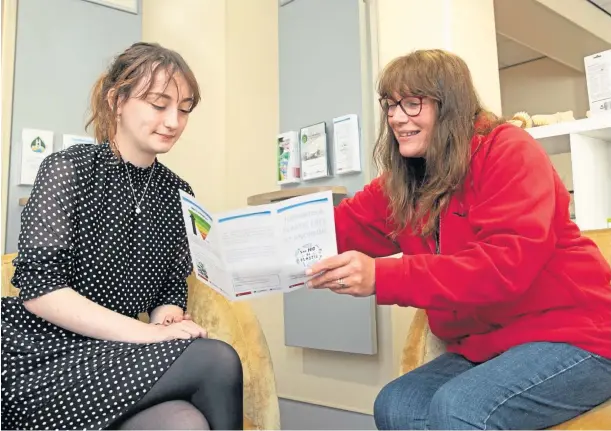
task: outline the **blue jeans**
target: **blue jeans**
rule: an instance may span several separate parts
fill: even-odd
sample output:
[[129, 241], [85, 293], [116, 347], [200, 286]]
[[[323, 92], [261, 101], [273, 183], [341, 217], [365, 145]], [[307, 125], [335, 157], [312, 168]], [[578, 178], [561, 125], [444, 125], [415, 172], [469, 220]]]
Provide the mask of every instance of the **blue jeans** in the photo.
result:
[[473, 363], [458, 354], [447, 353], [389, 383], [382, 390], [376, 399], [374, 407], [374, 419], [378, 429], [431, 429], [440, 430], [465, 429], [542, 429], [561, 423], [587, 411], [611, 398], [611, 361], [570, 345], [559, 343], [538, 342], [517, 346], [499, 356], [480, 364]]

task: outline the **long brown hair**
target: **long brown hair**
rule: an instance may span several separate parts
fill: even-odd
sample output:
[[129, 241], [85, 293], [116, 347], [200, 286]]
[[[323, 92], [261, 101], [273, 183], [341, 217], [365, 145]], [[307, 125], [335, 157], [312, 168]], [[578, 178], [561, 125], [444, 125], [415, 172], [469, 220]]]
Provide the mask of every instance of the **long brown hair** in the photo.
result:
[[409, 225], [417, 233], [426, 236], [436, 232], [436, 222], [452, 196], [461, 186], [468, 172], [470, 161], [470, 142], [475, 132], [475, 120], [486, 118], [484, 129], [476, 131], [484, 135], [502, 121], [493, 114], [485, 110], [480, 103], [467, 65], [460, 57], [442, 50], [418, 50], [393, 60], [382, 71], [378, 81], [378, 95], [393, 98], [395, 94], [425, 96], [435, 101], [437, 116], [430, 143], [426, 151], [426, 170], [425, 179], [422, 183], [418, 182], [414, 161], [400, 155], [398, 144], [384, 112], [381, 113], [380, 130], [374, 150], [374, 160], [382, 176], [384, 190], [389, 199], [391, 220], [395, 229], [391, 236], [396, 236]]
[[[175, 73], [179, 73], [183, 75], [192, 93], [193, 99], [190, 112], [196, 107], [200, 100], [200, 93], [198, 84], [194, 74], [182, 56], [176, 52], [154, 43], [139, 42], [132, 45], [117, 57], [103, 74], [99, 77], [94, 86], [91, 95], [90, 116], [86, 125], [86, 129], [93, 125], [95, 139], [99, 143], [109, 143], [114, 153], [119, 156], [119, 152], [114, 142], [117, 124], [117, 106], [120, 100], [130, 97], [146, 98], [154, 82], [154, 78], [159, 71], [165, 70], [167, 74], [166, 87], [172, 79]], [[142, 92], [137, 95], [132, 94], [134, 89], [143, 79], [147, 80]], [[112, 91], [113, 96], [110, 105], [108, 98]]]

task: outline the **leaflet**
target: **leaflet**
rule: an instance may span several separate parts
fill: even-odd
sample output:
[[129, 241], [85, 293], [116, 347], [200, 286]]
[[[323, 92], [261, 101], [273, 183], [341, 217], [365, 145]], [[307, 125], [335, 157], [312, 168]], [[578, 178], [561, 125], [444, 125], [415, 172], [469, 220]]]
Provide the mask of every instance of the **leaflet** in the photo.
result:
[[289, 292], [303, 287], [308, 279], [304, 270], [317, 261], [337, 254], [332, 191], [310, 194], [267, 205], [256, 206], [217, 214], [210, 213], [190, 195], [180, 190], [182, 209], [187, 230], [188, 242], [196, 277], [230, 300], [238, 300], [275, 292]]

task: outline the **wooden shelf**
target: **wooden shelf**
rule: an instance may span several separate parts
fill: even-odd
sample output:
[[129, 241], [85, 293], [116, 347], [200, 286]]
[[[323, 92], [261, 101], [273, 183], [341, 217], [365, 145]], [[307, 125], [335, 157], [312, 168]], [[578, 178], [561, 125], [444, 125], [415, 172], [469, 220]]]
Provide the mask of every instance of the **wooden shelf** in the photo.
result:
[[327, 191], [332, 191], [333, 194], [337, 196], [347, 196], [347, 189], [342, 186], [316, 186], [314, 187], [309, 187], [285, 189], [255, 195], [247, 197], [247, 204], [253, 206], [273, 203], [295, 197], [315, 193]]
[[[316, 186], [314, 187], [310, 187], [286, 189], [259, 194], [248, 197], [247, 204], [253, 206], [267, 204], [295, 197], [320, 192], [331, 190], [334, 195], [342, 197], [347, 196], [347, 189], [343, 186]], [[27, 204], [29, 197], [23, 197], [19, 199], [19, 205], [24, 206]]]

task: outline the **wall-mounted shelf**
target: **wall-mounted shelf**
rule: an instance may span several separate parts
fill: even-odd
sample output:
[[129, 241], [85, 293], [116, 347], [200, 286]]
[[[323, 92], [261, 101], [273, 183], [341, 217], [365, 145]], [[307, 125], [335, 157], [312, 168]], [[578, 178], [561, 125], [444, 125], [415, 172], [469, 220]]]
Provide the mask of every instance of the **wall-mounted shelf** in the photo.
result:
[[544, 139], [559, 136], [565, 136], [574, 133], [581, 134], [597, 138], [611, 138], [611, 113], [607, 115], [599, 115], [588, 118], [554, 124], [526, 129], [531, 135], [537, 139]]
[[606, 141], [611, 141], [611, 114], [607, 115], [599, 115], [595, 117], [581, 119], [573, 121], [525, 129], [532, 136], [539, 141], [550, 155], [569, 152], [571, 151], [570, 142], [570, 134], [576, 134]]
[[570, 153], [575, 207], [576, 222], [581, 230], [603, 229], [607, 227], [607, 219], [611, 217], [611, 113], [573, 121], [527, 129], [531, 136], [538, 140], [550, 155], [565, 153]]
[[309, 187], [285, 189], [254, 195], [247, 198], [247, 204], [253, 206], [267, 204], [299, 196], [326, 191], [331, 191], [334, 196], [334, 200], [340, 199], [346, 197], [348, 192], [345, 186], [315, 186], [313, 187]]

